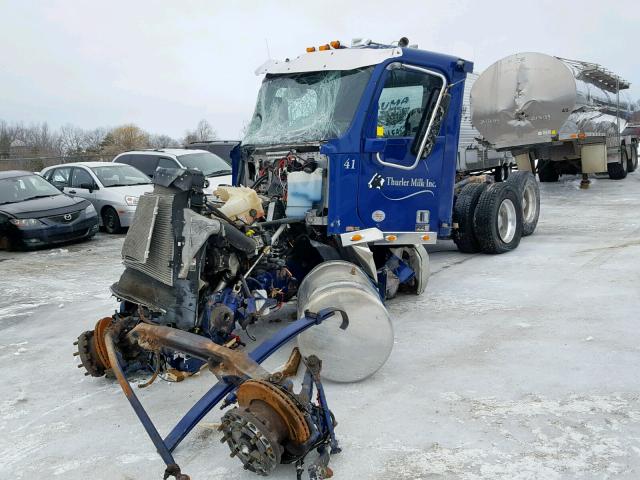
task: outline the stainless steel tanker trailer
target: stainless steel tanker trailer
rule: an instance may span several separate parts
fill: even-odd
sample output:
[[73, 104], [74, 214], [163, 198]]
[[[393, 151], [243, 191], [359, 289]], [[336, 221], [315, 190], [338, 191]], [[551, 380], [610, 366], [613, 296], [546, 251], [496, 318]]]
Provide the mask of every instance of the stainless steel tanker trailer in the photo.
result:
[[497, 181], [504, 180], [515, 165], [515, 160], [509, 151], [498, 151], [491, 147], [472, 122], [470, 97], [472, 88], [479, 75], [478, 73], [468, 73], [464, 86], [463, 103], [460, 124], [460, 130], [458, 147], [457, 170], [460, 177], [483, 172], [491, 172]]
[[472, 123], [497, 151], [510, 151], [515, 157], [519, 170], [536, 171], [541, 182], [556, 182], [561, 174], [583, 174], [583, 185], [588, 185], [588, 174], [608, 172], [610, 179], [621, 179], [638, 167], [638, 134], [622, 135], [634, 106], [623, 91], [631, 86], [628, 81], [596, 64], [559, 58], [539, 53], [518, 53], [497, 61], [482, 73], [474, 84], [471, 93]]

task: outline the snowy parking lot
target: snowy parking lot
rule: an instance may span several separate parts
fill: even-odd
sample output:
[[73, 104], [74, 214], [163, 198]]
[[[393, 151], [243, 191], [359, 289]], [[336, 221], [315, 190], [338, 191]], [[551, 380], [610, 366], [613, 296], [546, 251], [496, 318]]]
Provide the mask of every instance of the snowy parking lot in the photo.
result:
[[[422, 297], [398, 297], [388, 304], [395, 327], [395, 347], [388, 362], [375, 376], [357, 384], [326, 384], [328, 399], [339, 423], [337, 433], [344, 451], [331, 459], [336, 479], [357, 479], [636, 479], [640, 476], [640, 175], [637, 171], [622, 182], [595, 178], [589, 190], [580, 190], [578, 177], [562, 177], [561, 182], [541, 184], [541, 218], [535, 235], [525, 238], [516, 251], [499, 256], [461, 254], [448, 242], [431, 249], [431, 282]], [[124, 236], [100, 234], [89, 242], [26, 253], [0, 253], [0, 361], [3, 369], [0, 390], [0, 479], [160, 479], [165, 468], [117, 385], [112, 379], [85, 377], [73, 355], [75, 338], [117, 307], [108, 290], [122, 270], [120, 251]], [[175, 452], [178, 463], [192, 479], [256, 479], [233, 458], [211, 425], [220, 419], [220, 411], [215, 409]], [[138, 394], [163, 434], [215, 382], [214, 376], [204, 372], [181, 383], [157, 382]], [[282, 479], [296, 478], [293, 466], [280, 466], [272, 477]], [[261, 339], [279, 327], [276, 323], [253, 328]], [[283, 349], [266, 364], [273, 368], [283, 362], [290, 349]]]

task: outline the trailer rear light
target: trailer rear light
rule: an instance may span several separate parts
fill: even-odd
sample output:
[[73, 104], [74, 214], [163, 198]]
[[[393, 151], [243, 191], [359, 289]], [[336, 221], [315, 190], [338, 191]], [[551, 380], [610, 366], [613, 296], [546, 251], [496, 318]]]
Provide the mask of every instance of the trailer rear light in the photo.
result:
[[339, 49], [341, 45], [341, 44], [339, 40], [335, 40], [330, 42], [330, 46], [334, 49]]
[[390, 234], [385, 237], [385, 240], [389, 242], [393, 242], [397, 240], [398, 237], [396, 235]]
[[423, 241], [429, 241], [430, 239], [430, 235], [426, 234], [421, 237]]
[[316, 51], [316, 48], [314, 47], [307, 47], [306, 50], [307, 53], [311, 53]]
[[319, 46], [319, 50], [322, 51], [326, 51], [331, 49], [329, 48], [331, 48], [329, 44], [327, 44]]

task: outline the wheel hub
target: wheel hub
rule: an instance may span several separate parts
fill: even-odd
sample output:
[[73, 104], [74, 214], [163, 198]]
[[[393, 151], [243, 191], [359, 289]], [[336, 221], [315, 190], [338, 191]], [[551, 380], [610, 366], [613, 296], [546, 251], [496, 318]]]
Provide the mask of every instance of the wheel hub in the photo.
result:
[[536, 197], [535, 188], [529, 184], [524, 188], [522, 203], [523, 201], [523, 214], [525, 223], [529, 223], [534, 220], [537, 208], [536, 207]]
[[505, 243], [510, 243], [515, 236], [517, 219], [515, 207], [512, 201], [507, 198], [501, 202], [498, 213], [498, 232], [502, 241]]
[[268, 475], [280, 463], [285, 452], [284, 444], [301, 445], [309, 439], [311, 434], [302, 408], [291, 393], [279, 386], [263, 380], [248, 380], [238, 388], [237, 397], [239, 406], [228, 411], [223, 417], [220, 429], [223, 433], [222, 441], [227, 443], [231, 451], [231, 456], [237, 456], [246, 469], [261, 475]]
[[88, 375], [99, 377], [103, 376], [110, 367], [107, 350], [104, 341], [104, 335], [108, 327], [112, 321], [112, 317], [105, 317], [97, 322], [94, 330], [83, 332], [74, 344], [79, 348], [74, 355], [79, 356], [81, 364], [79, 365], [85, 368]]

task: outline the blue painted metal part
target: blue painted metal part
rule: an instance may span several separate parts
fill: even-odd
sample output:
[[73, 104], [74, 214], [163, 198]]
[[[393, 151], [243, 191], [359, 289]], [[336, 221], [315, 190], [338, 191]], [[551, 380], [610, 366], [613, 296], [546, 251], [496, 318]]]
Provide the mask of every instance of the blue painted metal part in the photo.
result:
[[[221, 401], [237, 387], [225, 382], [218, 382], [191, 408], [166, 437], [164, 441], [169, 450], [173, 451], [196, 425]], [[337, 312], [343, 314], [343, 325], [339, 328], [346, 329], [348, 324], [348, 318], [344, 312], [329, 308], [314, 314], [310, 312], [305, 312], [305, 316], [280, 330], [253, 350], [249, 355], [256, 363], [261, 363], [269, 357], [282, 346], [313, 325], [317, 325]]]
[[[118, 358], [110, 333], [105, 337], [110, 360], [119, 383], [132, 407], [167, 467], [165, 474], [165, 479], [172, 475], [178, 478], [189, 478], [181, 475], [180, 470], [173, 457], [172, 453], [185, 437], [202, 419], [210, 411], [222, 400], [236, 389], [237, 385], [223, 379], [215, 385], [196, 403], [178, 423], [164, 440], [163, 440], [152, 421], [131, 387], [125, 376]], [[255, 348], [249, 355], [256, 363], [261, 363], [281, 347], [306, 329], [318, 324], [339, 312], [342, 316], [342, 323], [340, 328], [344, 330], [348, 327], [348, 317], [344, 311], [328, 308], [316, 313], [307, 311], [303, 317], [284, 328]], [[328, 421], [328, 427], [333, 433], [333, 426], [321, 385], [318, 380], [317, 385], [321, 406]], [[332, 432], [331, 439], [332, 450], [335, 441], [335, 437]]]

